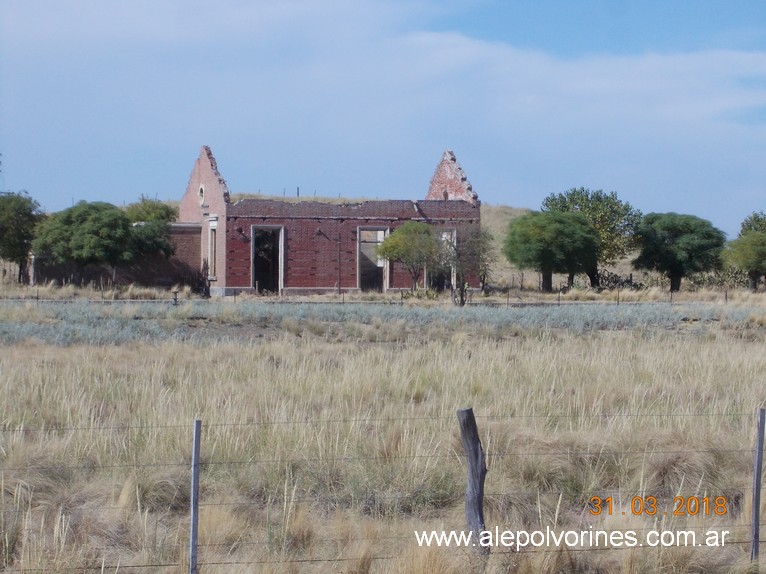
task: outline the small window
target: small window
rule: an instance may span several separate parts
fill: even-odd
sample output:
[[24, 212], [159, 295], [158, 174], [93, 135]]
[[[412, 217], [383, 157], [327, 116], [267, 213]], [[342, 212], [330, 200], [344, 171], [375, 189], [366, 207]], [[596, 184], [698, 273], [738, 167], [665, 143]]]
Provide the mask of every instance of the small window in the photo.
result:
[[204, 187], [202, 186], [200, 186], [198, 194], [199, 201], [200, 205], [204, 204]]

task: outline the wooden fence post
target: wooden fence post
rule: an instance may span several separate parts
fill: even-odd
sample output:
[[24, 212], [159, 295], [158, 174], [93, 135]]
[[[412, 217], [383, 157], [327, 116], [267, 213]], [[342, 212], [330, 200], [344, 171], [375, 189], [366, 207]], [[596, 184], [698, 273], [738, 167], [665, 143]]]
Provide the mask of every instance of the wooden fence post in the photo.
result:
[[487, 471], [484, 452], [479, 436], [475, 418], [472, 408], [457, 410], [457, 416], [460, 427], [461, 439], [468, 466], [465, 506], [465, 510], [468, 527], [472, 534], [472, 540], [480, 554], [489, 554], [491, 547], [479, 545], [480, 536], [485, 529], [485, 524], [483, 510], [484, 484]]
[[197, 560], [198, 516], [199, 478], [201, 420], [197, 419], [194, 422], [191, 474], [191, 509], [189, 553], [189, 574], [197, 574]]
[[755, 448], [752, 503], [751, 538], [751, 550], [750, 554], [751, 562], [758, 562], [759, 553], [760, 533], [759, 523], [760, 517], [761, 484], [764, 443], [764, 432], [766, 425], [766, 409], [759, 408], [758, 413], [756, 447]]

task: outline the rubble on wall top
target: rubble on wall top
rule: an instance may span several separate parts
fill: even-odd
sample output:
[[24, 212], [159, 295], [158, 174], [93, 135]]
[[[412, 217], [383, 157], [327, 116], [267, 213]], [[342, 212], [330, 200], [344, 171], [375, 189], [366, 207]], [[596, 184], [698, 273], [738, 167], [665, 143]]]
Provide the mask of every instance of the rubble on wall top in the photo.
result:
[[446, 150], [443, 155], [441, 161], [438, 165], [432, 178], [426, 200], [461, 200], [476, 204], [478, 201], [478, 195], [474, 191], [455, 155], [452, 150]]
[[214, 156], [210, 147], [206, 145], [203, 145], [202, 149], [206, 156], [210, 164], [212, 170], [223, 190], [224, 198], [225, 202], [229, 204], [230, 198], [229, 190], [225, 180], [220, 173], [217, 166], [217, 162]]

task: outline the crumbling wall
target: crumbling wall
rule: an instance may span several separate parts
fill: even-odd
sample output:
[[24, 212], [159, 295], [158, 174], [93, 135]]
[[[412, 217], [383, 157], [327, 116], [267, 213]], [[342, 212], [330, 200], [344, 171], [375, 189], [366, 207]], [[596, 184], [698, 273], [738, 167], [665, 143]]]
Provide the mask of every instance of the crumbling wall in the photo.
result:
[[474, 191], [455, 155], [450, 149], [444, 152], [441, 162], [438, 165], [432, 178], [426, 200], [461, 200], [474, 204], [478, 202], [478, 196]]
[[222, 214], [230, 200], [230, 196], [226, 182], [219, 172], [216, 161], [209, 146], [202, 146], [199, 156], [195, 162], [186, 189], [179, 206], [179, 222], [202, 222], [208, 213]]
[[[416, 202], [404, 200], [374, 201], [357, 204], [335, 204], [315, 202], [300, 202], [294, 203], [272, 200], [243, 200], [230, 206], [228, 210], [226, 244], [227, 288], [253, 288], [252, 247], [252, 226], [283, 228], [284, 253], [283, 274], [284, 289], [319, 290], [337, 289], [352, 290], [359, 288], [359, 228], [393, 230], [409, 220], [424, 221], [442, 229], [459, 229], [478, 224], [480, 217], [480, 205], [463, 202], [423, 201]], [[400, 264], [388, 265], [388, 289], [408, 289], [411, 285], [410, 275]], [[478, 279], [470, 281], [472, 286], [478, 286]]]
[[[227, 185], [220, 173], [215, 159], [209, 147], [203, 146], [192, 170], [187, 187], [179, 206], [179, 223], [200, 223], [200, 239], [199, 254], [195, 267], [210, 278], [211, 286], [226, 286], [226, 258], [224, 245], [226, 213], [231, 200]], [[211, 240], [214, 236], [215, 244], [211, 249]], [[210, 261], [209, 257], [214, 257], [216, 261]], [[215, 229], [214, 234], [210, 230]]]

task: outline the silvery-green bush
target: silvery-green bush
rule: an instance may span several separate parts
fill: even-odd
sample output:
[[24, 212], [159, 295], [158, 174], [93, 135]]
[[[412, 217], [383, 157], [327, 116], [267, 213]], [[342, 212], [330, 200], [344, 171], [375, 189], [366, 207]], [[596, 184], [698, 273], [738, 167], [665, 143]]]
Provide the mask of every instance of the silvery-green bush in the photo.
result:
[[[577, 331], [634, 329], [644, 327], [671, 328], [685, 323], [699, 329], [723, 322], [730, 325], [745, 322], [758, 309], [699, 303], [689, 304], [654, 303], [616, 304], [571, 303], [560, 305], [513, 307], [418, 307], [373, 303], [356, 304], [268, 303], [254, 302], [230, 303], [195, 301], [174, 306], [165, 302], [119, 303], [108, 304], [83, 302], [38, 304], [28, 320], [2, 310], [15, 303], [4, 303], [0, 308], [0, 343], [11, 344], [30, 339], [57, 345], [88, 344], [101, 345], [170, 339], [186, 340], [228, 338], [226, 326], [237, 325], [278, 328], [284, 324], [303, 326], [308, 322], [334, 324], [342, 328], [343, 324], [404, 324], [417, 328], [432, 326], [467, 329], [488, 328], [501, 331], [505, 329], [561, 329]], [[198, 323], [217, 327], [199, 331], [188, 326]]]

